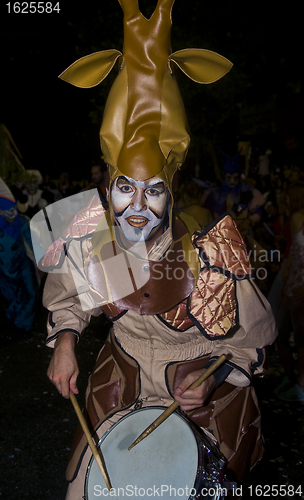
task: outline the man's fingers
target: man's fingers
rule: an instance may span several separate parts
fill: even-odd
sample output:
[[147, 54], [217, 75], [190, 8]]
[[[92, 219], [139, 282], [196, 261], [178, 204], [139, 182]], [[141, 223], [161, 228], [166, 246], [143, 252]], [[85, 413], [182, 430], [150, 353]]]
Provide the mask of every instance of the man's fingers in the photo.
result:
[[[202, 372], [200, 371], [198, 372], [193, 372], [186, 376], [186, 378], [181, 382], [180, 382], [178, 387], [175, 392], [176, 395], [179, 396], [183, 394], [194, 381], [198, 379]], [[190, 390], [190, 392], [192, 391], [194, 390]]]
[[180, 406], [183, 405], [202, 405], [204, 401], [204, 398], [202, 394], [200, 392], [199, 394], [195, 394], [190, 397], [188, 395], [186, 396], [182, 395], [181, 397], [177, 397], [176, 400], [179, 404]]
[[50, 373], [48, 376], [50, 380], [55, 386], [58, 391], [64, 398], [68, 399], [70, 390], [75, 394], [78, 394], [78, 390], [76, 384], [77, 375], [74, 377], [68, 378], [70, 377], [57, 377]]
[[69, 387], [70, 389], [75, 395], [79, 393], [76, 383], [77, 378], [78, 374], [78, 373], [76, 374], [71, 377]]
[[195, 389], [189, 390], [187, 390], [181, 394], [181, 397], [184, 399], [197, 399], [202, 393], [202, 388], [199, 388], [199, 390]]
[[69, 348], [64, 347], [66, 344], [75, 338], [74, 334], [73, 337], [61, 338], [60, 341], [55, 349], [48, 368], [47, 374], [50, 380], [55, 386], [60, 394], [65, 398], [68, 399], [70, 394], [70, 390], [75, 394], [79, 394], [76, 383], [79, 372], [78, 366], [74, 351], [69, 345]]
[[69, 399], [69, 395], [70, 391], [69, 383], [67, 382], [65, 382], [65, 383], [61, 385], [61, 394], [64, 398]]
[[77, 375], [75, 379], [74, 377], [62, 379], [56, 382], [55, 385], [60, 393], [64, 398], [68, 399], [70, 394], [70, 389], [74, 394], [78, 394], [78, 389], [76, 383], [76, 381]]
[[58, 391], [62, 396], [66, 398], [68, 397], [67, 394], [69, 394], [69, 383], [64, 380], [60, 378], [53, 377], [52, 379], [51, 377], [51, 381], [55, 386]]
[[215, 379], [212, 375], [200, 385], [193, 389], [187, 389], [194, 381], [198, 379], [202, 372], [203, 371], [196, 371], [188, 375], [179, 385], [174, 394], [174, 397], [180, 406], [182, 410], [187, 411], [197, 408], [203, 405], [206, 399], [215, 386]]

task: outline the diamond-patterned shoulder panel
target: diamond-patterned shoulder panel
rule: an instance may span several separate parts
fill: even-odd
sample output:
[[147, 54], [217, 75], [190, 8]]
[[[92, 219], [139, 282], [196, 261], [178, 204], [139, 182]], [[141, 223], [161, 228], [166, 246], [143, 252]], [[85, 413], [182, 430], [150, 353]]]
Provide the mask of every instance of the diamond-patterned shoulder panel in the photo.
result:
[[198, 235], [196, 234], [193, 240], [194, 245], [199, 249], [200, 257], [203, 262], [207, 267], [211, 267], [226, 271], [235, 277], [247, 276], [251, 274], [250, 263], [245, 244], [239, 232], [235, 223], [231, 217], [227, 215], [223, 218], [207, 231], [203, 231]]
[[178, 330], [182, 330], [182, 331], [186, 330], [194, 325], [193, 321], [189, 317], [187, 314], [187, 299], [182, 301], [179, 305], [169, 311], [166, 312], [159, 315], [164, 322], [172, 328]]
[[201, 272], [196, 286], [190, 297], [189, 311], [189, 315], [198, 327], [204, 330], [204, 334], [210, 339], [226, 335], [236, 324], [237, 316], [237, 312], [235, 292], [235, 285], [234, 280], [218, 272], [217, 270], [204, 268]]

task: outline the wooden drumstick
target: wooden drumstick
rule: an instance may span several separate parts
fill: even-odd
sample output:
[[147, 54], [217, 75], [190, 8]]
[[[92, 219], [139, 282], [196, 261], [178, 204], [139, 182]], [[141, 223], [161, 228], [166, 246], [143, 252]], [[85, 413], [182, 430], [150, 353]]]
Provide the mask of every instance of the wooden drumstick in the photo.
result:
[[[179, 405], [178, 401], [174, 401], [160, 416], [156, 418], [154, 422], [151, 423], [129, 447], [128, 450], [130, 450], [141, 441], [150, 434], [163, 422], [176, 410]], [[223, 354], [211, 365], [210, 365], [202, 375], [189, 386], [187, 390], [189, 389], [193, 389], [199, 386], [204, 381], [225, 361], [227, 357]]]
[[108, 490], [112, 490], [112, 486], [110, 480], [103, 457], [100, 449], [100, 453], [99, 453], [92, 439], [90, 431], [80, 408], [76, 398], [74, 394], [70, 390], [70, 399], [73, 405], [81, 426], [87, 439], [89, 445], [93, 455], [101, 472]]

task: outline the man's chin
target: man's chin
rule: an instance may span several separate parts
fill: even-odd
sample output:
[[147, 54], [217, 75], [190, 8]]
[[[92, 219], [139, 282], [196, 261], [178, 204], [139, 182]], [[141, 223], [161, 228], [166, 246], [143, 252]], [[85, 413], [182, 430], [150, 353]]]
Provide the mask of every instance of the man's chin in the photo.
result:
[[143, 228], [138, 228], [132, 227], [130, 226], [126, 228], [121, 228], [123, 227], [119, 226], [121, 237], [122, 235], [123, 240], [127, 240], [127, 242], [134, 243], [142, 241], [145, 241], [144, 233]]

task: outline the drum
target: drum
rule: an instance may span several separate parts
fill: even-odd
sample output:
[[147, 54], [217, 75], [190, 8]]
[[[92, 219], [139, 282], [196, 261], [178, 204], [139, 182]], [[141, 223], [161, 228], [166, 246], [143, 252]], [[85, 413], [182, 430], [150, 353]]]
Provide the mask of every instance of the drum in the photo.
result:
[[180, 413], [174, 412], [164, 422], [142, 441], [129, 451], [128, 448], [139, 435], [164, 411], [163, 407], [148, 407], [139, 410], [135, 410], [123, 417], [108, 430], [98, 444], [103, 454], [113, 490], [108, 490], [96, 462], [92, 456], [86, 473], [85, 490], [85, 500], [94, 500], [99, 497], [108, 497], [118, 499], [129, 497], [140, 497], [145, 499], [156, 497], [167, 499], [177, 498], [183, 500], [198, 498], [216, 500], [227, 497], [227, 492], [224, 486], [226, 479], [223, 471], [225, 464], [225, 460], [215, 444], [196, 426]]

